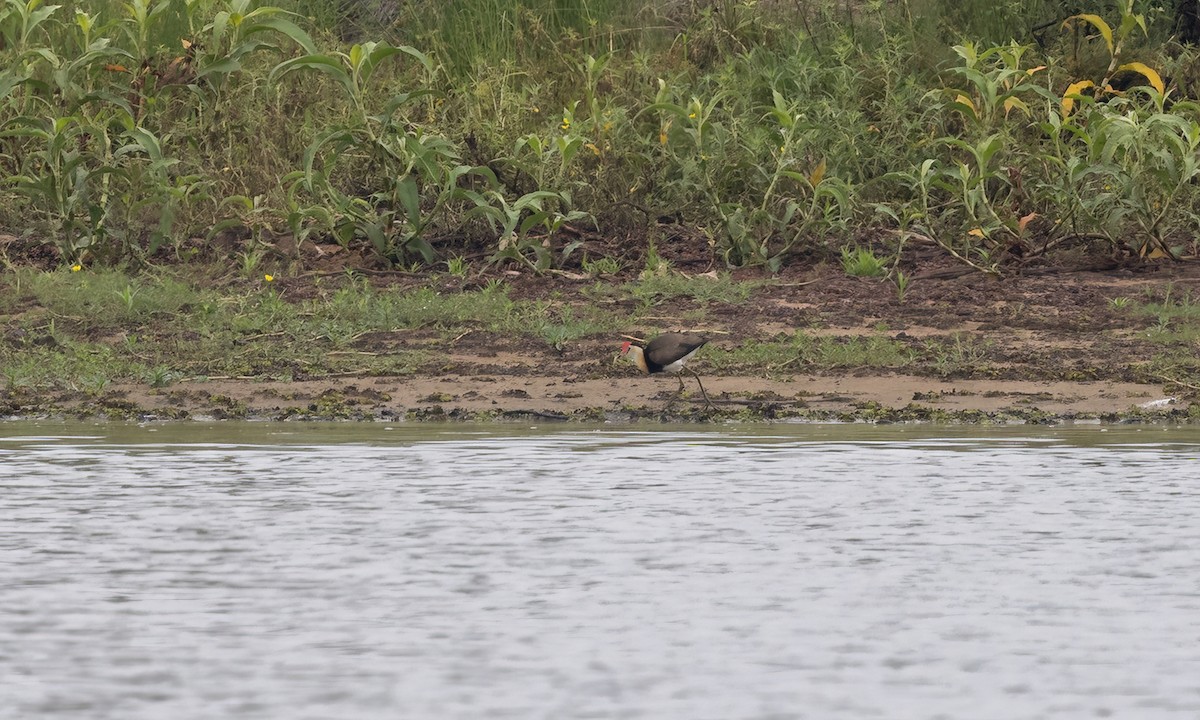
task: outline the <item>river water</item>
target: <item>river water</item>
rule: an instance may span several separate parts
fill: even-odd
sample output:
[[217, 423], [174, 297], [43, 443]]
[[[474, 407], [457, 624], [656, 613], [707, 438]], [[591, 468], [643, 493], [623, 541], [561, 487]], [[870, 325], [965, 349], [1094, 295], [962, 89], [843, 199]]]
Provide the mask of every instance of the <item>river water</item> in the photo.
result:
[[649, 720], [842, 719], [1200, 718], [1200, 428], [956, 428], [805, 425], [677, 429], [296, 424], [151, 425], [0, 424], [0, 717], [144, 720], [207, 718], [327, 719], [644, 718]]

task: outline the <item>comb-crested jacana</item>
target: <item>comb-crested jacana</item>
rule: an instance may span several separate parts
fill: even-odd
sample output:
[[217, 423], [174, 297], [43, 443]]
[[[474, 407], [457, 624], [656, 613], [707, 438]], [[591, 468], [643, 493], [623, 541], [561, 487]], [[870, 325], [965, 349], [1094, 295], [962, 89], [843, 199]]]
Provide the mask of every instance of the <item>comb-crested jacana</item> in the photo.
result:
[[667, 372], [675, 374], [680, 382], [680, 394], [685, 389], [681, 373], [686, 370], [696, 378], [707, 408], [712, 406], [698, 374], [685, 365], [708, 340], [697, 334], [670, 332], [659, 335], [643, 347], [626, 340], [622, 345], [621, 353], [628, 356], [634, 364], [646, 374], [653, 374]]

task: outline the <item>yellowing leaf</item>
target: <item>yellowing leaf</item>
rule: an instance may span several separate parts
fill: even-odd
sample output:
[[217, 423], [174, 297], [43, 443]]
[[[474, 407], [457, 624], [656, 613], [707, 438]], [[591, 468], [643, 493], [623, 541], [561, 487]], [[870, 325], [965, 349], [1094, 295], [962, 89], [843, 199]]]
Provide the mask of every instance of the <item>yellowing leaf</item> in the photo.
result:
[[1113, 33], [1111, 28], [1100, 16], [1093, 14], [1078, 14], [1068, 18], [1063, 22], [1064, 27], [1068, 26], [1071, 20], [1079, 19], [1087, 22], [1091, 24], [1100, 32], [1106, 43], [1110, 56], [1114, 54], [1114, 48]]
[[1034, 67], [1027, 70], [1026, 73], [1029, 77], [1043, 70], [1047, 70], [1047, 66], [1042, 65], [1040, 66]]
[[1031, 221], [1038, 217], [1038, 213], [1032, 212], [1020, 218], [1018, 222], [1019, 228], [1022, 233], [1024, 232]]
[[1150, 85], [1160, 94], [1165, 94], [1165, 86], [1161, 78], [1157, 72], [1148, 66], [1140, 62], [1130, 62], [1117, 67], [1117, 71], [1128, 70], [1138, 73], [1145, 77]]
[[1009, 97], [1004, 101], [1003, 106], [1006, 118], [1009, 113], [1014, 107], [1019, 109], [1027, 115], [1030, 115], [1030, 110], [1027, 104], [1023, 101], [1016, 97]]
[[968, 235], [983, 238], [986, 236], [981, 228], [975, 228], [969, 231], [968, 230]]
[[1096, 86], [1091, 80], [1083, 80], [1070, 84], [1064, 93], [1061, 105], [1062, 115], [1065, 119], [1072, 112], [1075, 102], [1074, 96], [1079, 95], [1084, 89]]
[[813, 187], [815, 187], [821, 183], [826, 172], [827, 166], [826, 162], [823, 158], [820, 163], [814, 168], [810, 176], [810, 182]]
[[978, 119], [978, 113], [972, 100], [964, 94], [958, 94], [955, 99], [955, 102], [965, 107], [971, 111], [972, 119]]

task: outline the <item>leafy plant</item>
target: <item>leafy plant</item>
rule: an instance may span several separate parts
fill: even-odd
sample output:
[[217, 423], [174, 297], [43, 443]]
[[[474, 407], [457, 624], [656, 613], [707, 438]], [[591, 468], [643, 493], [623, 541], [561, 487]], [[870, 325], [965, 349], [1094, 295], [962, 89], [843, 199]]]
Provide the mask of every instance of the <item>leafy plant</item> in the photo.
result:
[[447, 270], [450, 275], [461, 278], [466, 276], [468, 268], [466, 259], [460, 256], [456, 256], [446, 260]]
[[[267, 6], [254, 7], [251, 0], [219, 0], [222, 7], [202, 29], [204, 39], [196, 60], [195, 78], [219, 82], [230, 75], [243, 70], [244, 64], [250, 55], [261, 50], [278, 51], [282, 48], [271, 41], [281, 37], [289, 39], [304, 50], [309, 57], [318, 55], [318, 49], [308, 34], [292, 21], [291, 14], [279, 7]], [[196, 21], [190, 17], [194, 10], [203, 4], [198, 0], [187, 3], [191, 24]], [[159, 3], [154, 6], [156, 11], [168, 4]], [[132, 7], [147, 0], [132, 0]]]
[[[300, 188], [329, 208], [330, 213], [310, 212], [301, 217], [330, 223], [327, 230], [345, 246], [358, 237], [367, 239], [377, 255], [397, 263], [416, 253], [426, 262], [433, 262], [435, 253], [426, 233], [450, 204], [468, 197], [459, 180], [478, 171], [460, 163], [457, 151], [446, 138], [406, 125], [394, 116], [406, 104], [433, 93], [427, 88], [393, 94], [376, 115], [368, 109], [368, 86], [378, 67], [387, 59], [403, 55], [417, 60], [428, 74], [433, 72], [433, 62], [416, 48], [373, 42], [354, 45], [348, 53], [310, 54], [280, 63], [270, 72], [273, 80], [298, 71], [316, 71], [334, 79], [351, 103], [354, 111], [348, 123], [322, 133], [305, 151], [303, 171], [290, 179]], [[345, 191], [332, 179], [340, 161], [356, 155], [365, 158], [368, 167], [375, 169], [372, 178], [379, 188], [362, 197]]]
[[[585, 213], [570, 209], [570, 195], [544, 190], [530, 192], [510, 203], [502, 193], [492, 190], [485, 196], [471, 195], [476, 198], [475, 207], [467, 214], [482, 216], [499, 235], [498, 249], [490, 261], [495, 262], [506, 259], [521, 262], [540, 272], [549, 268], [552, 262], [551, 239], [564, 224], [587, 217]], [[568, 245], [563, 253], [564, 257], [580, 245], [576, 242]], [[534, 230], [542, 231], [540, 235], [533, 235]]]
[[62, 6], [56, 5], [44, 6], [42, 0], [6, 0], [0, 11], [0, 35], [4, 40], [4, 46], [12, 49], [19, 53], [23, 52], [29, 47], [31, 38]]
[[1004, 125], [1014, 111], [1028, 117], [1032, 112], [1029, 102], [1038, 99], [1056, 99], [1047, 87], [1036, 82], [1038, 75], [1046, 70], [1046, 66], [1024, 67], [1022, 61], [1029, 48], [1013, 43], [985, 48], [981, 51], [973, 42], [952, 47], [963, 63], [951, 69], [968, 81], [968, 89], [947, 89], [931, 91], [932, 95], [946, 96], [951, 98], [947, 107], [958, 112], [978, 127], [986, 130]]
[[620, 271], [620, 264], [616, 259], [608, 257], [602, 257], [593, 259], [585, 258], [582, 261], [581, 266], [584, 272], [593, 277], [598, 277], [610, 275], [617, 275]]
[[868, 248], [842, 248], [842, 266], [847, 275], [858, 277], [881, 277], [888, 273], [884, 260], [877, 256]]
[[893, 275], [893, 282], [895, 286], [898, 302], [903, 303], [907, 295], [908, 290], [911, 284], [911, 278], [899, 269], [896, 269]]
[[7, 178], [6, 182], [28, 201], [48, 227], [49, 233], [66, 259], [73, 262], [84, 251], [101, 242], [105, 236], [109, 188], [112, 178], [123, 173], [116, 161], [108, 127], [78, 116], [40, 119], [29, 117], [15, 118], [0, 130], [0, 138], [24, 138], [31, 142], [21, 170]]

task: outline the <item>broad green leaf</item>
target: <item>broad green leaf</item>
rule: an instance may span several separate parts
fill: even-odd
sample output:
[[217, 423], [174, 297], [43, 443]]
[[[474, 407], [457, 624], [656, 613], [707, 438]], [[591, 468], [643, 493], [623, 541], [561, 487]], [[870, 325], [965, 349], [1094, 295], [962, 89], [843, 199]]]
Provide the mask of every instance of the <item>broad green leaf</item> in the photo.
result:
[[255, 22], [251, 25], [242, 29], [243, 35], [270, 30], [277, 32], [287, 37], [297, 44], [308, 54], [318, 54], [318, 48], [308, 34], [293, 22], [283, 17], [269, 16], [256, 18]]
[[399, 54], [406, 54], [417, 59], [423, 64], [427, 70], [432, 70], [432, 65], [427, 56], [408, 45], [395, 46], [385, 43], [366, 43], [360, 50], [361, 58], [357, 62], [353, 60], [353, 48], [352, 52], [352, 66], [358, 68], [364, 87], [375, 68], [383, 59]]
[[242, 67], [240, 61], [230, 58], [225, 58], [216, 62], [204, 66], [196, 72], [196, 78], [202, 78], [211, 74], [229, 74], [240, 71]]
[[410, 175], [402, 179], [397, 186], [397, 195], [410, 225], [416, 228], [421, 227], [419, 190], [415, 178]]
[[522, 238], [526, 237], [531, 229], [537, 226], [545, 223], [548, 217], [548, 213], [539, 208], [538, 211], [531, 213], [520, 225], [518, 231], [518, 236]]
[[230, 14], [226, 11], [221, 11], [215, 15], [213, 21], [204, 29], [211, 32], [211, 41], [214, 47], [221, 47], [230, 19]]
[[436, 252], [430, 243], [422, 237], [412, 237], [404, 244], [407, 251], [415, 250], [427, 264], [435, 262], [436, 257]]
[[127, 130], [125, 133], [135, 140], [136, 145], [144, 151], [149, 156], [151, 160], [157, 162], [163, 160], [163, 156], [160, 143], [157, 137], [152, 133], [144, 128], [135, 126]]
[[15, 73], [5, 73], [0, 76], [0, 99], [7, 97], [13, 89], [31, 80], [28, 76], [19, 75]]
[[385, 105], [381, 118], [385, 118], [389, 117], [400, 107], [414, 100], [431, 95], [439, 95], [443, 94], [434, 89], [425, 88], [409, 92], [400, 93], [391, 97]]
[[282, 62], [274, 67], [269, 74], [268, 81], [275, 82], [277, 78], [296, 70], [307, 69], [319, 71], [331, 76], [341, 84], [351, 99], [356, 98], [358, 94], [356, 85], [352, 76], [348, 73], [344, 62], [337, 57], [326, 55], [309, 55]]
[[965, 62], [968, 67], [972, 67], [976, 65], [978, 61], [978, 54], [973, 43], [967, 42], [962, 45], [954, 46], [953, 49]]
[[678, 105], [671, 103], [654, 103], [647, 107], [641, 112], [654, 111], [663, 111], [674, 115], [685, 121], [688, 117], [688, 110]]

